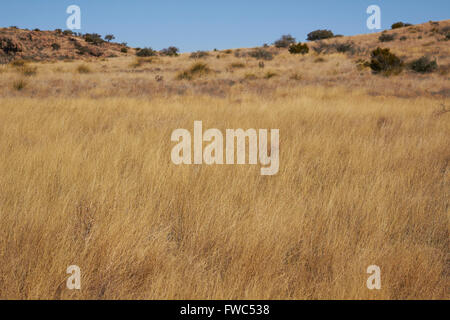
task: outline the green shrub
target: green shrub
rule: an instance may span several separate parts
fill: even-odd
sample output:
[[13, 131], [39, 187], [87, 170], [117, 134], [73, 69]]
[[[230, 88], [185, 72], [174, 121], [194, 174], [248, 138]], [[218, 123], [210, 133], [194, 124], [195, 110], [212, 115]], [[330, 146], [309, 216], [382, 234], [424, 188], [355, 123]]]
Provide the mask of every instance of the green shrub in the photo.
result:
[[248, 55], [256, 59], [263, 60], [272, 60], [273, 58], [273, 54], [270, 52], [261, 48], [257, 48], [252, 51], [249, 52]]
[[382, 73], [387, 76], [394, 74], [398, 74], [402, 71], [404, 66], [403, 61], [394, 54], [389, 51], [391, 50], [387, 48], [383, 49], [378, 47], [378, 48], [372, 51], [371, 56], [370, 67], [374, 73]]
[[125, 47], [123, 47], [119, 50], [123, 53], [127, 53], [128, 51], [129, 50]]
[[409, 23], [397, 22], [393, 24], [392, 23], [391, 29], [395, 29], [411, 26], [413, 25]]
[[296, 39], [289, 34], [288, 35], [284, 35], [278, 40], [274, 42], [274, 46], [277, 48], [287, 48], [296, 43]]
[[392, 34], [382, 33], [379, 38], [378, 38], [380, 42], [389, 42], [394, 40], [396, 36], [396, 34]]
[[142, 48], [144, 49], [139, 49], [136, 53], [137, 56], [140, 57], [149, 57], [154, 56], [156, 55], [156, 51], [155, 51], [151, 48]]
[[163, 49], [160, 52], [161, 55], [166, 56], [178, 56], [179, 54], [179, 49], [177, 47], [171, 46], [170, 47]]
[[56, 51], [60, 49], [60, 45], [57, 43], [53, 43], [51, 46], [54, 51]]
[[289, 48], [289, 52], [292, 54], [301, 54], [303, 55], [308, 53], [309, 52], [309, 48], [307, 44], [303, 44], [299, 42], [298, 44], [292, 44]]
[[316, 30], [311, 32], [307, 35], [307, 40], [309, 41], [313, 41], [332, 38], [335, 36], [331, 30]]
[[430, 73], [437, 70], [438, 66], [436, 61], [432, 60], [428, 57], [424, 56], [411, 62], [409, 66], [414, 71], [420, 73]]

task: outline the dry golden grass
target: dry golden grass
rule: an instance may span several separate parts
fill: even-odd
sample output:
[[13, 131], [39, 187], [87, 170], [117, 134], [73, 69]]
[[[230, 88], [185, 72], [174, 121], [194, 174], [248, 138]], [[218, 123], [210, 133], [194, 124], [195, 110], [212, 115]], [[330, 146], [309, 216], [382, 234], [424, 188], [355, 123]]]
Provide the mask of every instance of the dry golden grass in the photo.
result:
[[[77, 70], [78, 62], [31, 63], [38, 71], [19, 92], [10, 88], [21, 76], [14, 67], [1, 67], [0, 80], [0, 299], [93, 299], [231, 299], [443, 299], [448, 298], [449, 199], [450, 119], [447, 76], [441, 74], [417, 75], [407, 72], [393, 78], [378, 77], [357, 69], [356, 58], [341, 54], [321, 55], [325, 61], [315, 64], [316, 54], [298, 57], [282, 51], [262, 69], [255, 58], [239, 58], [224, 52], [201, 60], [211, 71], [195, 80], [176, 80], [176, 75], [194, 64], [187, 53], [176, 58], [160, 57], [155, 61], [133, 65], [134, 57], [83, 62], [90, 72], [82, 75]], [[260, 176], [259, 166], [175, 166], [170, 159], [172, 130], [179, 128], [192, 129], [194, 120], [202, 120], [204, 128], [280, 128], [280, 170], [276, 176]], [[82, 268], [81, 291], [66, 289], [66, 267], [75, 264]], [[382, 290], [367, 290], [366, 283], [368, 265], [380, 265]]]

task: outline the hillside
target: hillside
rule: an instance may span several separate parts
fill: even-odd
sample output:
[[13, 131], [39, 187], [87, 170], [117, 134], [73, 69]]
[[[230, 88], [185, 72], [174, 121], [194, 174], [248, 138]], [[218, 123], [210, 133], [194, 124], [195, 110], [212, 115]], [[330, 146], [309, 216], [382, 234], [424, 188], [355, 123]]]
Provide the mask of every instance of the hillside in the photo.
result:
[[59, 30], [55, 31], [25, 30], [12, 27], [8, 28], [0, 28], [0, 63], [7, 63], [15, 59], [23, 59], [37, 61], [44, 61], [70, 59], [81, 59], [87, 57], [112, 57], [126, 55], [120, 50], [126, 46], [115, 43], [110, 43], [105, 41], [95, 44], [86, 41], [83, 37], [72, 34], [66, 34]]

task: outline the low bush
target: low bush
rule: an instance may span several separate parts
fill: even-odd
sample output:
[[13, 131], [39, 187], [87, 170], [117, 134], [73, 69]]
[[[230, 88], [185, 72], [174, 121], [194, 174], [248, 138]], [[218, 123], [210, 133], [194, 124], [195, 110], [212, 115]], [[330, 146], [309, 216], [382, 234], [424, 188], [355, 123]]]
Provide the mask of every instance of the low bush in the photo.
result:
[[389, 51], [391, 50], [387, 48], [383, 49], [378, 47], [378, 48], [372, 51], [371, 56], [370, 67], [374, 73], [381, 73], [387, 76], [394, 74], [398, 74], [402, 72], [404, 65], [403, 61], [394, 54]]
[[304, 55], [308, 53], [309, 52], [309, 48], [307, 44], [303, 44], [299, 42], [298, 44], [292, 44], [289, 48], [289, 52], [292, 54], [300, 54]]
[[380, 42], [389, 42], [395, 40], [396, 34], [392, 34], [382, 33], [379, 38], [378, 38]]
[[267, 50], [265, 50], [261, 48], [257, 48], [249, 52], [248, 55], [256, 59], [263, 60], [272, 60], [273, 58], [273, 54]]
[[409, 23], [397, 22], [393, 24], [392, 23], [391, 29], [395, 29], [411, 26], [413, 25]]
[[313, 41], [332, 38], [335, 36], [331, 30], [316, 30], [311, 32], [307, 35], [307, 40], [309, 41]]
[[207, 64], [199, 62], [193, 65], [187, 70], [180, 72], [176, 77], [177, 80], [191, 80], [196, 77], [200, 77], [207, 74], [211, 72], [211, 71]]
[[144, 49], [140, 49], [136, 52], [136, 56], [141, 57], [149, 57], [154, 56], [156, 55], [156, 51], [155, 51], [151, 48], [142, 48]]
[[178, 56], [179, 54], [179, 49], [177, 47], [171, 46], [170, 47], [163, 49], [160, 52], [161, 55], [166, 56]]
[[60, 49], [60, 45], [57, 43], [53, 43], [51, 46], [54, 51], [56, 51]]
[[91, 43], [95, 45], [99, 45], [103, 43], [104, 41], [100, 35], [96, 33], [88, 33], [83, 36], [83, 37], [86, 42]]
[[438, 68], [437, 62], [435, 60], [431, 60], [429, 57], [425, 56], [422, 57], [413, 61], [409, 64], [409, 67], [414, 71], [418, 73], [430, 73], [436, 71]]
[[195, 51], [197, 52], [192, 52], [190, 56], [191, 59], [198, 59], [205, 58], [209, 56], [209, 53], [205, 51]]

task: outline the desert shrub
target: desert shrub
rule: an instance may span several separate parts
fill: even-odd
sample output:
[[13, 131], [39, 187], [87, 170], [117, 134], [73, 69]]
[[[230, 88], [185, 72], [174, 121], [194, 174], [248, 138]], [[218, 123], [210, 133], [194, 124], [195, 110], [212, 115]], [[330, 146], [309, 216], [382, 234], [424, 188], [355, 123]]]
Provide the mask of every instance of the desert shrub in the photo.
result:
[[32, 30], [38, 32], [42, 31], [38, 28], [36, 28], [34, 29]]
[[272, 60], [273, 58], [273, 54], [270, 52], [261, 48], [256, 48], [248, 53], [249, 56], [260, 60]]
[[407, 40], [407, 37], [405, 36], [403, 36], [398, 39], [401, 41], [403, 41]]
[[73, 34], [74, 33], [70, 30], [65, 30], [61, 33], [64, 35], [68, 36], [72, 36]]
[[394, 40], [396, 36], [396, 34], [392, 34], [382, 33], [379, 38], [378, 38], [380, 42], [389, 42]]
[[209, 56], [209, 53], [205, 51], [195, 51], [197, 52], [192, 52], [190, 56], [191, 59], [198, 59], [205, 58]]
[[292, 54], [301, 54], [303, 55], [308, 53], [309, 52], [309, 48], [307, 44], [303, 44], [299, 42], [300, 43], [294, 44], [292, 44], [289, 48], [289, 52]]
[[17, 80], [13, 82], [13, 88], [18, 91], [20, 91], [24, 89], [27, 85], [28, 84], [25, 80], [21, 79], [19, 80]]
[[397, 74], [402, 71], [404, 66], [403, 61], [394, 54], [389, 51], [391, 50], [387, 48], [383, 49], [378, 47], [378, 48], [372, 51], [371, 56], [370, 67], [374, 73], [382, 73], [386, 75]]
[[413, 61], [409, 64], [409, 67], [414, 71], [420, 73], [430, 73], [438, 69], [437, 61], [433, 60], [426, 56], [424, 56], [420, 58]]
[[287, 35], [283, 35], [281, 38], [274, 42], [274, 46], [278, 48], [287, 48], [296, 43], [296, 39], [289, 34]]
[[194, 78], [195, 77], [199, 77], [207, 74], [211, 72], [211, 71], [207, 64], [200, 62], [199, 62], [193, 65], [187, 70], [180, 72], [176, 77], [177, 80], [190, 80]]
[[393, 24], [392, 23], [391, 29], [395, 29], [411, 26], [413, 25], [409, 23], [397, 22]]
[[123, 53], [127, 53], [128, 51], [129, 50], [125, 47], [123, 47], [119, 50]]
[[171, 46], [170, 47], [163, 49], [160, 52], [161, 55], [168, 56], [178, 56], [179, 54], [179, 49], [177, 47]]
[[342, 53], [355, 53], [355, 45], [353, 42], [349, 41], [347, 42], [337, 43], [333, 44], [337, 52]]
[[100, 35], [96, 33], [88, 33], [83, 36], [86, 42], [91, 43], [95, 45], [98, 45], [103, 43], [104, 41]]
[[55, 29], [54, 32], [59, 35], [63, 34], [62, 33], [62, 29]]
[[307, 40], [309, 41], [313, 41], [332, 38], [335, 36], [331, 30], [316, 30], [311, 32], [307, 35]]
[[263, 61], [260, 61], [258, 65], [260, 69], [261, 68], [264, 68], [265, 66], [265, 65]]
[[325, 54], [338, 52], [341, 53], [347, 53], [352, 55], [358, 53], [365, 51], [361, 48], [355, 45], [355, 43], [351, 41], [343, 42], [326, 43], [322, 41], [318, 41], [316, 45], [312, 49], [317, 53], [327, 53]]
[[239, 62], [235, 62], [230, 64], [230, 68], [235, 69], [240, 68], [244, 68], [247, 66], [243, 63]]
[[86, 74], [91, 72], [91, 69], [86, 65], [79, 65], [76, 70], [77, 70], [78, 73], [82, 74]]
[[156, 51], [149, 47], [150, 48], [146, 48], [140, 49], [136, 52], [136, 56], [141, 57], [149, 57], [154, 56], [156, 55]]
[[51, 46], [54, 51], [56, 51], [60, 49], [60, 45], [57, 43], [53, 43]]
[[224, 50], [223, 53], [226, 54], [230, 54], [234, 51], [230, 49], [226, 49], [228, 50]]
[[105, 40], [107, 40], [109, 42], [115, 39], [115, 36], [111, 34], [109, 34], [105, 36]]

